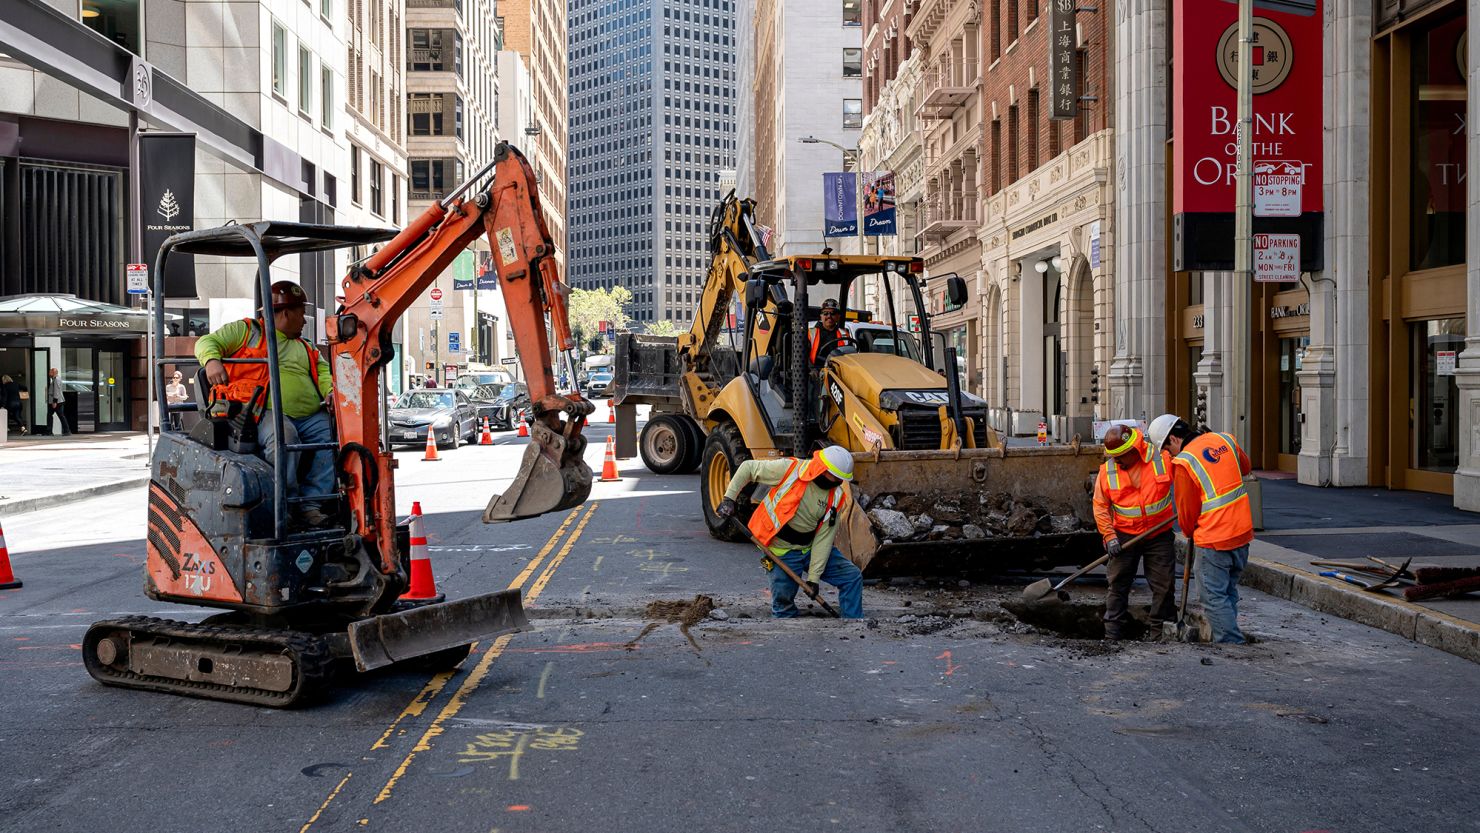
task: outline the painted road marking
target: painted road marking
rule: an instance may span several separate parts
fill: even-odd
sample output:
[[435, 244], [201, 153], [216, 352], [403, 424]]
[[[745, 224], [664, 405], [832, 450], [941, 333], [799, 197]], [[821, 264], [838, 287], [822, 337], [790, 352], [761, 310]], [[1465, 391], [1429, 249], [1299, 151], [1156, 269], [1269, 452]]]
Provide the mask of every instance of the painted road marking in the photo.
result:
[[306, 833], [319, 818], [338, 795], [342, 789], [352, 776], [352, 772], [348, 772], [329, 794], [325, 800], [300, 830], [300, 833]]
[[[512, 638], [512, 634], [498, 637], [474, 670], [454, 693], [419, 741], [398, 767], [373, 801], [377, 805], [389, 799], [395, 787], [408, 770], [418, 753], [430, 750], [432, 741], [445, 732], [444, 723], [456, 715], [465, 706], [467, 698], [481, 685], [492, 664], [503, 652]], [[593, 501], [565, 544], [525, 595], [526, 602], [534, 603], [553, 574], [571, 550], [600, 504]], [[533, 571], [551, 545], [542, 549], [542, 555], [536, 558], [516, 580], [515, 584], [521, 584]]]
[[549, 661], [546, 665], [540, 677], [537, 689], [537, 699], [544, 699], [546, 686], [549, 677], [554, 665], [554, 661]]

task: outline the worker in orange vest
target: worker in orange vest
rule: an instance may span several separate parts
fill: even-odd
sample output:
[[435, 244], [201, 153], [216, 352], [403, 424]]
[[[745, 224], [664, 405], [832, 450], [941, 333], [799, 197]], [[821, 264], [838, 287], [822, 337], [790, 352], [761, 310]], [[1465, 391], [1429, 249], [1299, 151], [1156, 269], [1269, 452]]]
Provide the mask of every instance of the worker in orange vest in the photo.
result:
[[1174, 414], [1158, 416], [1147, 430], [1152, 446], [1172, 454], [1174, 494], [1180, 528], [1194, 546], [1201, 599], [1214, 642], [1239, 644], [1247, 641], [1237, 623], [1238, 583], [1248, 561], [1250, 543], [1254, 536], [1252, 513], [1243, 478], [1251, 472], [1250, 460], [1229, 434], [1199, 430]]
[[[819, 451], [807, 459], [746, 460], [737, 468], [715, 513], [723, 520], [735, 516], [737, 496], [751, 483], [761, 483], [772, 487], [757, 506], [748, 523], [749, 532], [773, 559], [779, 559], [805, 580], [814, 594], [821, 580], [838, 588], [840, 615], [844, 618], [863, 618], [861, 571], [833, 546], [837, 524], [850, 492], [845, 484], [853, 479], [853, 455], [847, 450], [834, 444]], [[770, 572], [772, 612], [778, 619], [798, 616], [794, 601], [799, 586], [782, 571], [766, 564]]]
[[1124, 542], [1174, 518], [1171, 465], [1165, 454], [1149, 447], [1138, 428], [1113, 425], [1106, 432], [1103, 440], [1107, 458], [1096, 478], [1093, 499], [1094, 518], [1111, 557], [1107, 564], [1108, 585], [1104, 616], [1105, 638], [1115, 640], [1123, 638], [1124, 627], [1129, 620], [1128, 600], [1139, 562], [1144, 562], [1144, 573], [1153, 594], [1149, 617], [1153, 635], [1160, 633], [1160, 624], [1175, 619], [1174, 534], [1169, 524], [1163, 532], [1146, 538], [1126, 550]]
[[[300, 285], [283, 279], [270, 286], [285, 431], [284, 444], [333, 442], [334, 424], [326, 407], [333, 388], [328, 365], [316, 347], [301, 337], [306, 321], [306, 296]], [[266, 358], [267, 345], [258, 316], [227, 323], [195, 342], [195, 353], [216, 396], [232, 401], [247, 403], [259, 386], [266, 394], [269, 384], [269, 369], [265, 363], [232, 363], [229, 372], [222, 358]], [[286, 456], [289, 494], [294, 497], [328, 496], [336, 491], [334, 456], [330, 451], [311, 452], [307, 474], [300, 478], [299, 453], [290, 451]], [[257, 424], [257, 438], [264, 457], [276, 466], [274, 445], [275, 421], [271, 411], [267, 409]], [[310, 526], [322, 526], [330, 522], [319, 500], [303, 501], [297, 508], [298, 519]], [[272, 399], [268, 396], [265, 403], [270, 410]]]
[[812, 367], [817, 368], [825, 364], [827, 357], [836, 349], [847, 344], [852, 339], [842, 325], [842, 315], [837, 300], [827, 298], [821, 305], [819, 312], [819, 320], [811, 335], [809, 356]]

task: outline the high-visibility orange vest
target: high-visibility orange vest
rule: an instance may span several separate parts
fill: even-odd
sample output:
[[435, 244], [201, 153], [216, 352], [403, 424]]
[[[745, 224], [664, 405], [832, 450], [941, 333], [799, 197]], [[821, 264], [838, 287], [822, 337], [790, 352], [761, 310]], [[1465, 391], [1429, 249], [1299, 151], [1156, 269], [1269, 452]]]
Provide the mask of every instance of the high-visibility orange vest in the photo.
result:
[[[818, 359], [819, 348], [823, 344], [822, 337], [823, 328], [820, 326], [814, 328], [811, 341], [810, 358], [810, 362], [815, 365]], [[843, 329], [841, 327], [835, 331], [834, 342], [834, 348], [845, 344]]]
[[1232, 437], [1224, 433], [1209, 432], [1192, 439], [1174, 459], [1173, 463], [1186, 469], [1199, 485], [1201, 505], [1193, 543], [1225, 541], [1254, 533], [1252, 515], [1238, 457], [1238, 446]]
[[[1144, 439], [1138, 436], [1131, 451], [1119, 458], [1108, 458], [1098, 474], [1100, 491], [1109, 499], [1112, 526], [1116, 532], [1132, 535], [1141, 534], [1172, 518], [1175, 512], [1172, 496], [1172, 472], [1165, 454], [1151, 449]], [[1142, 470], [1138, 474], [1139, 483], [1133, 481], [1130, 468], [1121, 464], [1123, 460]]]
[[[786, 474], [779, 484], [771, 488], [751, 517], [748, 526], [751, 532], [762, 545], [770, 547], [779, 534], [788, 543], [801, 543], [790, 540], [781, 532], [796, 514], [800, 502], [807, 488], [815, 478], [826, 469], [820, 461], [805, 461], [794, 458]], [[841, 484], [829, 491], [827, 508], [834, 511], [834, 517], [840, 512], [846, 500], [846, 491]], [[818, 524], [818, 529], [828, 521], [824, 520]]]
[[[258, 363], [233, 364], [228, 368], [229, 382], [225, 385], [213, 386], [214, 398], [245, 403], [249, 402], [256, 387], [262, 387], [265, 398], [269, 388], [270, 375], [269, 366], [264, 362]], [[267, 358], [267, 343], [262, 331], [261, 322], [255, 318], [245, 318], [249, 326], [249, 332], [246, 342], [227, 358], [262, 359]], [[300, 338], [309, 358], [311, 378], [316, 386], [318, 382], [318, 364], [320, 357], [318, 350], [305, 339]]]

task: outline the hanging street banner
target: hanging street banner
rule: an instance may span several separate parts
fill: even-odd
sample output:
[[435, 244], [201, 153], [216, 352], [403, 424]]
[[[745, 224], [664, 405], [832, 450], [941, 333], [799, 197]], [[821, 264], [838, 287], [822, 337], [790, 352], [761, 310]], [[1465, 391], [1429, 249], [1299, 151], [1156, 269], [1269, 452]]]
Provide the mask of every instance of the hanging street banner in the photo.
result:
[[[195, 134], [146, 131], [138, 133], [139, 199], [136, 216], [142, 225], [143, 259], [152, 266], [164, 241], [174, 233], [192, 230], [194, 214]], [[164, 277], [164, 298], [193, 298], [197, 296], [193, 256], [176, 251], [170, 254]]]
[[856, 174], [850, 173], [824, 173], [824, 237], [858, 236], [857, 189]]
[[863, 234], [872, 236], [897, 234], [896, 197], [894, 175], [893, 171], [874, 171], [862, 173], [863, 183]]
[[1049, 118], [1056, 120], [1073, 120], [1078, 114], [1078, 104], [1076, 92], [1078, 88], [1076, 53], [1077, 41], [1075, 12], [1076, 0], [1050, 0], [1048, 20], [1049, 30], [1049, 77], [1051, 93], [1049, 97]]
[[499, 287], [497, 270], [493, 267], [492, 252], [478, 252], [477, 257], [478, 261], [477, 268], [477, 287], [481, 290], [493, 290]]
[[474, 289], [475, 281], [474, 277], [475, 259], [474, 253], [470, 251], [463, 251], [456, 256], [450, 268], [452, 275], [454, 291], [470, 291]]
[[[1173, 145], [1174, 268], [1179, 271], [1232, 269], [1237, 166], [1238, 4], [1230, 0], [1174, 0]], [[1301, 239], [1301, 272], [1321, 269], [1322, 247], [1323, 70], [1322, 4], [1331, 0], [1276, 4], [1255, 1], [1251, 50], [1253, 85], [1252, 168], [1255, 232], [1298, 235]]]

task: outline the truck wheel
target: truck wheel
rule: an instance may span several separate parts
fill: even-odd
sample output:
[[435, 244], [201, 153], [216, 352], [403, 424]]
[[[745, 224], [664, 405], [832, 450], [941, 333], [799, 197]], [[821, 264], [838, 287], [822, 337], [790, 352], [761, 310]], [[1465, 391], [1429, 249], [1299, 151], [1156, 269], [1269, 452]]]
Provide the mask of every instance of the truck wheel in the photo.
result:
[[655, 474], [664, 475], [678, 472], [689, 457], [697, 455], [691, 448], [692, 439], [689, 433], [682, 425], [679, 418], [669, 414], [663, 414], [650, 419], [644, 427], [639, 438], [639, 451], [644, 464]]
[[703, 516], [710, 534], [719, 540], [741, 542], [749, 540], [743, 527], [756, 507], [741, 498], [735, 517], [730, 520], [720, 519], [715, 513], [715, 508], [723, 499], [731, 477], [740, 464], [750, 459], [751, 455], [737, 427], [730, 423], [723, 423], [710, 433], [703, 447], [700, 471], [700, 490]]
[[698, 470], [702, 457], [706, 438], [701, 427], [697, 421], [687, 415], [677, 415], [674, 420], [683, 428], [688, 431], [690, 438], [689, 453], [675, 472], [681, 474], [689, 474]]

